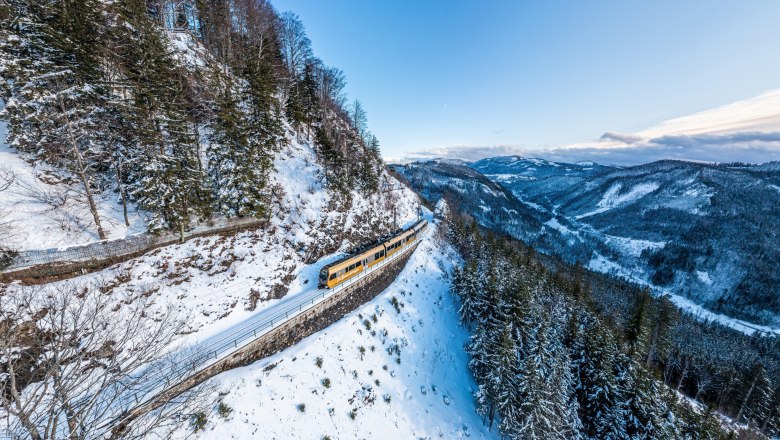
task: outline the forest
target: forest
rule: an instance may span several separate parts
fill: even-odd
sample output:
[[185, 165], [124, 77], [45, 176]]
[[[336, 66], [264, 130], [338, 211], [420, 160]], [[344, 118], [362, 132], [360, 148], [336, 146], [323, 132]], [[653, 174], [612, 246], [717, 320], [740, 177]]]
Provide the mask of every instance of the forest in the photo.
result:
[[446, 222], [448, 236], [464, 257], [464, 266], [453, 274], [453, 291], [462, 299], [461, 318], [473, 333], [467, 349], [472, 358], [469, 364], [478, 384], [475, 396], [480, 414], [506, 438], [519, 439], [547, 438], [686, 439], [759, 438], [780, 435], [780, 342], [775, 338], [746, 335], [713, 323], [700, 322], [680, 312], [668, 299], [654, 297], [636, 285], [585, 270], [539, 253], [518, 241], [480, 228], [468, 215], [453, 214]]
[[[0, 95], [5, 105], [0, 116], [8, 125], [8, 143], [33, 163], [45, 163], [60, 171], [62, 181], [80, 186], [99, 238], [107, 238], [95, 202], [96, 194], [111, 194], [127, 213], [131, 204], [149, 214], [148, 230], [184, 231], [217, 215], [268, 218], [271, 196], [278, 191], [269, 184], [275, 155], [292, 136], [315, 143], [330, 189], [345, 194], [347, 204], [351, 190], [374, 192], [383, 166], [377, 139], [368, 131], [366, 113], [359, 101], [346, 100], [344, 73], [315, 57], [301, 21], [293, 12], [278, 13], [268, 2], [253, 0], [45, 0], [11, 0], [0, 3]], [[184, 41], [185, 50], [175, 50]]]

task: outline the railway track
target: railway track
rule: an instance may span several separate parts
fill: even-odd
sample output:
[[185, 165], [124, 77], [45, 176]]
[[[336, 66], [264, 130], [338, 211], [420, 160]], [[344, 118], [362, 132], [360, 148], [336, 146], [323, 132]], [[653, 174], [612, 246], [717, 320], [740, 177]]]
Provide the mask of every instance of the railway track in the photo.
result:
[[104, 425], [107, 432], [144, 414], [166, 403], [175, 393], [176, 389], [222, 361], [239, 352], [254, 342], [260, 340], [275, 329], [287, 323], [306, 312], [314, 310], [325, 301], [335, 297], [344, 295], [358, 285], [382, 272], [388, 267], [410, 255], [430, 231], [426, 231], [422, 236], [416, 238], [414, 242], [375, 265], [333, 288], [316, 288], [285, 298], [274, 304], [261, 310], [242, 322], [232, 326], [219, 333], [171, 355], [166, 364], [168, 368], [153, 365], [138, 373], [138, 377], [143, 377], [143, 385], [121, 396], [117, 403], [119, 416]]

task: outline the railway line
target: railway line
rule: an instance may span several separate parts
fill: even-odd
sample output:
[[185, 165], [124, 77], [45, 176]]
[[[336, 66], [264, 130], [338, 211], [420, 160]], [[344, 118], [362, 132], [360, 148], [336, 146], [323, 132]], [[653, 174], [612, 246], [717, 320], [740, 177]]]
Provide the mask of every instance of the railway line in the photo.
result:
[[[308, 311], [315, 310], [324, 301], [345, 294], [356, 286], [412, 253], [429, 232], [426, 228], [419, 228], [417, 233], [401, 248], [370, 266], [366, 265], [361, 272], [330, 288], [312, 285], [311, 289], [283, 298], [272, 305], [262, 309], [245, 320], [188, 347], [171, 354], [166, 360], [165, 365], [152, 365], [134, 375], [143, 385], [123, 393], [116, 403], [118, 416], [104, 426], [107, 431], [129, 417], [136, 418], [145, 412], [165, 403], [155, 401], [159, 396], [171, 394], [171, 390], [195, 377], [200, 373], [243, 349], [254, 342], [261, 339], [274, 329], [287, 323]], [[399, 234], [405, 236], [411, 228]]]

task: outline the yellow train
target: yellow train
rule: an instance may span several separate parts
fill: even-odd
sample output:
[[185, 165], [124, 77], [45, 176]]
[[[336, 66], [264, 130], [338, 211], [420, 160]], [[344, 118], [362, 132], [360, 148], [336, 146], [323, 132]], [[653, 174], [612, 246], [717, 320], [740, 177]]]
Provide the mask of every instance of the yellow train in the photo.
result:
[[353, 255], [349, 256], [323, 267], [320, 272], [318, 286], [320, 288], [332, 288], [342, 283], [384, 260], [405, 247], [413, 244], [427, 227], [428, 221], [422, 220], [411, 227], [380, 243], [364, 249]]

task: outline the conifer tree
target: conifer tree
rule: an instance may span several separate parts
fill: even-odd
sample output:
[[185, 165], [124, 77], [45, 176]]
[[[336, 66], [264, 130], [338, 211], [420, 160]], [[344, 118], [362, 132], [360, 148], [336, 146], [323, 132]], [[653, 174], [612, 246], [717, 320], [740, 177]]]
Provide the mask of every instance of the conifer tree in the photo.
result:
[[739, 389], [740, 405], [736, 415], [736, 420], [759, 426], [770, 416], [774, 409], [771, 406], [774, 395], [771, 382], [764, 367], [760, 364], [756, 364], [745, 378]]
[[93, 0], [72, 0], [59, 3], [15, 0], [8, 5], [7, 41], [0, 46], [3, 53], [3, 74], [11, 82], [5, 82], [7, 102], [3, 115], [9, 122], [9, 141], [11, 145], [34, 156], [72, 172], [79, 180], [99, 238], [106, 238], [95, 199], [95, 192], [100, 190], [99, 180], [107, 151], [105, 115], [108, 106], [105, 93], [97, 83], [96, 57], [97, 42], [102, 29], [99, 23], [99, 4]]

